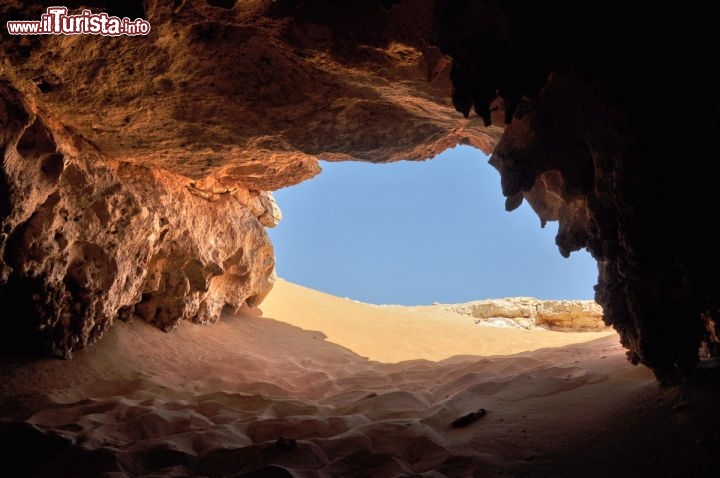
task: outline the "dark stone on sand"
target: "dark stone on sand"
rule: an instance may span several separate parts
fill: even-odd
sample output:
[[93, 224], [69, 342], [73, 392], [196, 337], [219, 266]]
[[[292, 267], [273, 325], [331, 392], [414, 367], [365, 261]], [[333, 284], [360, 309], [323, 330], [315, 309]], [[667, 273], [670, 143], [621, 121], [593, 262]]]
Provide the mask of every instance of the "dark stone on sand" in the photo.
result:
[[477, 421], [479, 419], [487, 414], [486, 410], [482, 408], [478, 410], [467, 414], [454, 420], [451, 424], [452, 427], [457, 428], [461, 428], [466, 427]]

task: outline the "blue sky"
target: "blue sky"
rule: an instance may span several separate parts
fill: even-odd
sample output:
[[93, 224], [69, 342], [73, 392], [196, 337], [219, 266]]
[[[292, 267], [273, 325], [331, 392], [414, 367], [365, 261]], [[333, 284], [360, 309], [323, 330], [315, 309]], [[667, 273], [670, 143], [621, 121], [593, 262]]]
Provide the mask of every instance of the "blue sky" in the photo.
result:
[[596, 263], [586, 251], [574, 252], [568, 260], [560, 255], [554, 243], [558, 223], [550, 223], [542, 230], [538, 218], [526, 203], [511, 213], [505, 211], [498, 173], [487, 163], [487, 157], [480, 151], [467, 147], [458, 147], [426, 162], [402, 162], [379, 165], [358, 162], [322, 163], [323, 172], [314, 179], [274, 193], [285, 217], [279, 226], [269, 230], [276, 252], [278, 275], [286, 280], [336, 295], [372, 303], [416, 305], [437, 302], [454, 303], [487, 298], [515, 296], [533, 296], [546, 299], [592, 299], [597, 276]]

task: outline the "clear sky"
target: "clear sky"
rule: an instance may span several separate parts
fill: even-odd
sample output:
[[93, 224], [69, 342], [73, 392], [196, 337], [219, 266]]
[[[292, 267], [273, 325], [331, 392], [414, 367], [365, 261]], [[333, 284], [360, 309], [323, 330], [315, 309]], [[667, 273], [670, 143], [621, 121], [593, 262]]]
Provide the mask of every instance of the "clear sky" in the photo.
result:
[[592, 299], [597, 276], [596, 263], [586, 251], [574, 252], [568, 260], [560, 255], [554, 242], [558, 223], [550, 223], [542, 230], [538, 218], [526, 203], [511, 213], [505, 211], [499, 176], [482, 152], [468, 147], [458, 147], [426, 162], [402, 162], [379, 165], [358, 162], [322, 163], [323, 172], [314, 179], [274, 193], [284, 216], [280, 226], [269, 231], [275, 247], [278, 275], [287, 280], [339, 296], [377, 304], [406, 304], [455, 303], [487, 298], [515, 296], [531, 296], [547, 299]]

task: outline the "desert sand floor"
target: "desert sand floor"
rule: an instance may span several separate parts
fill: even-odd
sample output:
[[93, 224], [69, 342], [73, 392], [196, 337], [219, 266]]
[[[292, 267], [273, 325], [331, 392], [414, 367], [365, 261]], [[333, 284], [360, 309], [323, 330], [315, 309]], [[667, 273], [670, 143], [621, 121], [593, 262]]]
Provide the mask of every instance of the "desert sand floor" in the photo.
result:
[[[263, 306], [208, 327], [185, 323], [168, 335], [141, 321], [117, 324], [97, 346], [78, 352], [71, 361], [4, 357], [0, 362], [3, 380], [0, 386], [0, 476], [85, 477], [159, 476], [306, 477], [445, 477], [720, 476], [720, 440], [716, 384], [706, 383], [691, 390], [659, 388], [648, 369], [629, 365], [614, 333], [568, 333], [487, 328], [475, 325], [471, 318], [448, 314], [438, 307], [407, 308], [374, 306], [337, 298], [281, 281]], [[488, 413], [464, 428], [451, 427], [453, 420], [481, 408]]]

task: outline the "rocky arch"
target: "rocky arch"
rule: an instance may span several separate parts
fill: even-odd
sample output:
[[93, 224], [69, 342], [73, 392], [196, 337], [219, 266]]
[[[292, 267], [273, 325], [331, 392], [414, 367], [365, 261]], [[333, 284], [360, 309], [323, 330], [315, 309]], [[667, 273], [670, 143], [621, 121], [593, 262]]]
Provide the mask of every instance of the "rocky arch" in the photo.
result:
[[[557, 243], [562, 254], [587, 246], [601, 265], [596, 291], [607, 321], [619, 331], [631, 361], [651, 366], [665, 382], [687, 378], [702, 354], [716, 356], [720, 304], [719, 253], [708, 227], [716, 204], [712, 159], [720, 147], [720, 82], [712, 66], [676, 52], [718, 43], [717, 6], [647, 7], [620, 2], [538, 2], [446, 0], [333, 2], [329, 0], [234, 2], [148, 0], [130, 3], [153, 25], [148, 37], [46, 36], [1, 36], [0, 143], [4, 154], [0, 182], [0, 308], [15, 303], [28, 311], [21, 328], [25, 342], [64, 355], [97, 339], [116, 317], [129, 317], [136, 308], [171, 329], [178, 317], [212, 323], [224, 307], [237, 308], [247, 300], [259, 303], [272, 285], [273, 252], [263, 228], [280, 218], [269, 191], [302, 181], [318, 173], [317, 159], [374, 161], [425, 160], [461, 142], [493, 153], [492, 163], [500, 172], [509, 210], [528, 199], [543, 221], [560, 220]], [[55, 314], [72, 306], [65, 275], [72, 246], [88, 244], [118, 270], [111, 278], [98, 277], [92, 306], [74, 312], [73, 328]], [[0, 6], [3, 19], [38, 19], [44, 6], [11, 0]], [[113, 11], [113, 2], [92, 2], [92, 8]]]

